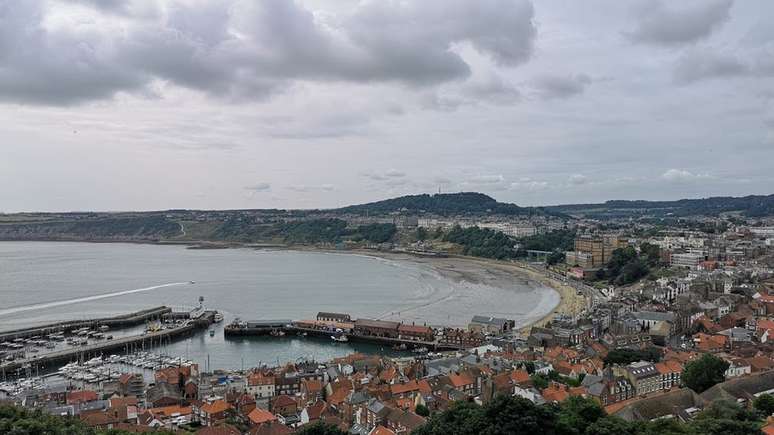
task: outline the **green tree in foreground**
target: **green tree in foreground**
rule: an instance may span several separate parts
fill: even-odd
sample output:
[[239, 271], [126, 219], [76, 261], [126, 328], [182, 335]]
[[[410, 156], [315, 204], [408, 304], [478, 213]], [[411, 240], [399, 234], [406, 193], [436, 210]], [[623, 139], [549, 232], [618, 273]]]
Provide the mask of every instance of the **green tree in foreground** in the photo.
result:
[[347, 433], [339, 429], [337, 426], [319, 421], [314, 423], [303, 426], [301, 428], [296, 434], [299, 435], [347, 435]]
[[698, 393], [700, 393], [725, 380], [725, 373], [729, 366], [729, 363], [711, 354], [705, 354], [700, 358], [690, 362], [685, 365], [682, 375], [682, 380], [684, 384]]
[[763, 394], [754, 399], [753, 405], [754, 407], [762, 416], [769, 416], [774, 414], [774, 396], [767, 394]]
[[[90, 428], [76, 418], [55, 416], [43, 413], [39, 410], [10, 406], [0, 405], [0, 434], [7, 435], [129, 435], [129, 432], [117, 430], [105, 430]], [[172, 433], [167, 431], [152, 432], [158, 435], [166, 435]]]
[[415, 413], [420, 416], [427, 417], [431, 414], [429, 410], [426, 406], [422, 404], [418, 404], [415, 409]]
[[708, 407], [689, 423], [684, 423], [677, 419], [658, 419], [654, 421], [642, 421], [630, 422], [614, 416], [609, 416], [594, 400], [577, 397], [571, 398], [560, 404], [536, 405], [521, 397], [499, 396], [483, 407], [469, 402], [456, 403], [448, 410], [432, 416], [425, 425], [414, 431], [413, 435], [518, 435], [522, 434], [557, 435], [683, 435], [758, 434], [762, 423], [754, 412], [745, 409], [732, 402], [717, 402]]
[[739, 406], [736, 403], [722, 400], [714, 402], [697, 416], [695, 420], [692, 424], [697, 433], [711, 435], [736, 435], [759, 434], [761, 425], [758, 416], [753, 412]]

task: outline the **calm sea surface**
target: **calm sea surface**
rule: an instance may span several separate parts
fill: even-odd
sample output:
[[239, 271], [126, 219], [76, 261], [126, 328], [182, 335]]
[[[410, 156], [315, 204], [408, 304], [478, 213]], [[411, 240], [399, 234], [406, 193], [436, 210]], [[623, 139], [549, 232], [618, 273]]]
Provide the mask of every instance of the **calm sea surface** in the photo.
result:
[[[359, 255], [285, 251], [261, 251], [249, 249], [194, 250], [179, 246], [42, 242], [0, 242], [0, 331], [59, 320], [101, 317], [161, 305], [181, 309], [195, 307], [199, 295], [205, 298], [205, 306], [223, 312], [228, 323], [236, 317], [247, 319], [310, 319], [319, 311], [347, 312], [356, 317], [391, 318], [432, 324], [465, 325], [473, 314], [507, 316], [521, 323], [541, 317], [557, 304], [558, 296], [555, 291], [518, 282], [499, 288], [448, 280], [427, 266], [408, 262], [398, 262]], [[209, 356], [211, 368], [236, 368], [308, 358], [322, 361], [357, 350], [371, 353], [385, 351], [375, 346], [331, 343], [325, 340], [301, 338], [264, 338], [224, 339], [221, 324], [213, 337], [203, 333], [167, 346], [165, 352], [190, 358], [202, 364]]]

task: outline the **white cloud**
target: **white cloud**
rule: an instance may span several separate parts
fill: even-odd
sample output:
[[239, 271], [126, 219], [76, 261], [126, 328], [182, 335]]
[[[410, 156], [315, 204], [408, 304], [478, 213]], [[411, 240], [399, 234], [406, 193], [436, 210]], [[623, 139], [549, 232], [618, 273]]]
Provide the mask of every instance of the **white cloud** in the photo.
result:
[[668, 170], [661, 175], [661, 178], [667, 181], [672, 182], [692, 182], [702, 180], [706, 180], [712, 178], [709, 174], [699, 174], [693, 173], [687, 170], [681, 169], [673, 169]]
[[466, 182], [473, 185], [485, 185], [498, 184], [504, 182], [505, 178], [501, 175], [477, 175], [469, 178]]
[[569, 179], [570, 183], [574, 185], [582, 185], [587, 183], [589, 178], [582, 174], [574, 174], [569, 177]]
[[547, 189], [549, 187], [549, 183], [547, 181], [535, 180], [527, 177], [523, 177], [516, 182], [510, 183], [510, 189], [517, 191], [539, 191]]

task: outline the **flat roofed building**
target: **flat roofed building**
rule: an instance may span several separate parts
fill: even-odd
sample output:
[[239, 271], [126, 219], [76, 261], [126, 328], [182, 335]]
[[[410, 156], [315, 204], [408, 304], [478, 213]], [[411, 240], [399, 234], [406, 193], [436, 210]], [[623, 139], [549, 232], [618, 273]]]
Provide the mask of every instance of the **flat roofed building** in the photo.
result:
[[361, 335], [369, 335], [373, 336], [397, 338], [399, 334], [398, 330], [400, 323], [391, 321], [387, 321], [367, 319], [357, 319], [355, 322], [355, 333]]
[[412, 325], [401, 324], [398, 328], [399, 337], [402, 339], [405, 339], [421, 341], [433, 341], [434, 337], [434, 332], [432, 328], [426, 326]]
[[504, 333], [512, 329], [515, 325], [514, 321], [503, 318], [491, 317], [476, 315], [472, 319], [468, 326], [469, 331], [494, 334], [499, 334]]
[[319, 312], [317, 315], [317, 321], [336, 322], [351, 322], [351, 315], [343, 313], [323, 312]]

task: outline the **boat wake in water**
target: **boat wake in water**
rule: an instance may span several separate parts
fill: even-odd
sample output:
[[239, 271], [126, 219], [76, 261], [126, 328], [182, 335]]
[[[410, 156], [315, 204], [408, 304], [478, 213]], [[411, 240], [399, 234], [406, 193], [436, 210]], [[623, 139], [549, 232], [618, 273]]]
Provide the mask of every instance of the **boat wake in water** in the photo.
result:
[[189, 282], [176, 282], [141, 288], [121, 291], [90, 296], [66, 300], [47, 302], [23, 306], [16, 307], [0, 310], [0, 316], [12, 314], [27, 311], [43, 309], [72, 304], [103, 299], [136, 293], [145, 292], [162, 288], [183, 285], [189, 285]]

